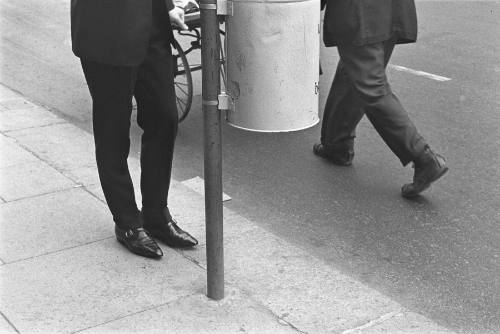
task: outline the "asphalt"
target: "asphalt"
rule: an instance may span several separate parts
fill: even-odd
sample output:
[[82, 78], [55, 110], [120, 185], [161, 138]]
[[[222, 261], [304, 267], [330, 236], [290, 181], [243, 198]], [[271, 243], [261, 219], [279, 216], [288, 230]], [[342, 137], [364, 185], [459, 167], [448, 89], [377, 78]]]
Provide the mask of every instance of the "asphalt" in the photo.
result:
[[[112, 220], [99, 186], [94, 159], [92, 136], [43, 107], [31, 102], [21, 95], [0, 84], [0, 181], [1, 244], [0, 249], [0, 333], [327, 333], [452, 333], [423, 316], [406, 309], [391, 299], [327, 265], [304, 250], [263, 229], [253, 222], [225, 208], [225, 298], [221, 301], [211, 301], [205, 296], [206, 270], [203, 196], [184, 183], [173, 182], [170, 198], [170, 208], [182, 227], [194, 234], [201, 244], [192, 250], [176, 250], [163, 246], [166, 255], [160, 260], [152, 260], [132, 255], [114, 239]], [[129, 163], [134, 182], [138, 183], [139, 167], [138, 159], [130, 158]]]

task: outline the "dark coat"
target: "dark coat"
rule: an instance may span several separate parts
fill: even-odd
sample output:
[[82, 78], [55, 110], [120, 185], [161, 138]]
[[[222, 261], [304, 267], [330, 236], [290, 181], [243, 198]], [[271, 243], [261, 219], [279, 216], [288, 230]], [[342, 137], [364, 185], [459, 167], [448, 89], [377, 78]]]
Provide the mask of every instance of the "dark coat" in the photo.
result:
[[417, 25], [416, 10], [414, 0], [323, 0], [323, 4], [326, 4], [326, 10], [324, 18], [324, 30], [323, 39], [326, 46], [347, 45], [364, 45], [388, 40], [394, 38], [397, 43], [408, 43], [416, 41], [417, 33]]
[[[152, 0], [71, 0], [71, 28], [73, 53], [80, 58], [107, 64], [127, 66], [135, 66], [141, 63], [146, 56], [152, 25]], [[174, 6], [171, 0], [165, 0], [167, 11], [171, 10]]]

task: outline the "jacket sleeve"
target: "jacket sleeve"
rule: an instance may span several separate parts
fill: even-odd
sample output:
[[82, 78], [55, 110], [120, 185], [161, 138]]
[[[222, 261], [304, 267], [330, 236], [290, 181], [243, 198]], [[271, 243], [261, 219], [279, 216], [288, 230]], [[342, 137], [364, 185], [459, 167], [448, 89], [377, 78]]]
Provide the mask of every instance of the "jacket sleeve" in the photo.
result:
[[167, 12], [173, 9], [174, 8], [174, 4], [173, 4], [172, 0], [165, 0], [165, 1]]

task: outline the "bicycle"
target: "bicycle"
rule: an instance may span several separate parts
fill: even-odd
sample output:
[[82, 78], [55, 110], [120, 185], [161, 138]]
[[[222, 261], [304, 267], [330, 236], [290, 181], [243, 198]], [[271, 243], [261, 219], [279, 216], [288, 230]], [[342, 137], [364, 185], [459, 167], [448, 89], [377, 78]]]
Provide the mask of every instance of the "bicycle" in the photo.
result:
[[[186, 56], [193, 51], [201, 49], [201, 32], [200, 12], [196, 9], [185, 14], [185, 23], [190, 28], [186, 31], [181, 30], [177, 27], [173, 26], [174, 31], [176, 31], [178, 35], [191, 37], [195, 40], [190, 42], [190, 47], [184, 50], [175, 38], [171, 43], [174, 68], [174, 82], [176, 94], [176, 101], [179, 118], [179, 123], [183, 121], [187, 116], [192, 106], [193, 94], [193, 82], [191, 73], [202, 69], [202, 64], [190, 65]], [[223, 45], [220, 43], [221, 65], [221, 74], [222, 78], [221, 82], [226, 88], [226, 83], [225, 54]], [[220, 29], [220, 35], [225, 36], [224, 30]]]

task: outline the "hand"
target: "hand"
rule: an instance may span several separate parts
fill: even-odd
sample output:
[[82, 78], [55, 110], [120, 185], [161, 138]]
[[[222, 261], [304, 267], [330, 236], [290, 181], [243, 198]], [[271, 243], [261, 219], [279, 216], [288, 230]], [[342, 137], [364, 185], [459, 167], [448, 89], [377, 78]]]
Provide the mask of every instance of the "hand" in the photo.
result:
[[196, 0], [172, 0], [173, 4], [177, 7], [183, 8], [185, 12], [186, 13], [187, 13], [200, 10], [199, 9], [199, 6]]
[[174, 7], [174, 9], [170, 10], [169, 13], [170, 20], [172, 23], [176, 25], [183, 30], [189, 30], [188, 26], [184, 23], [184, 10], [178, 7]]

